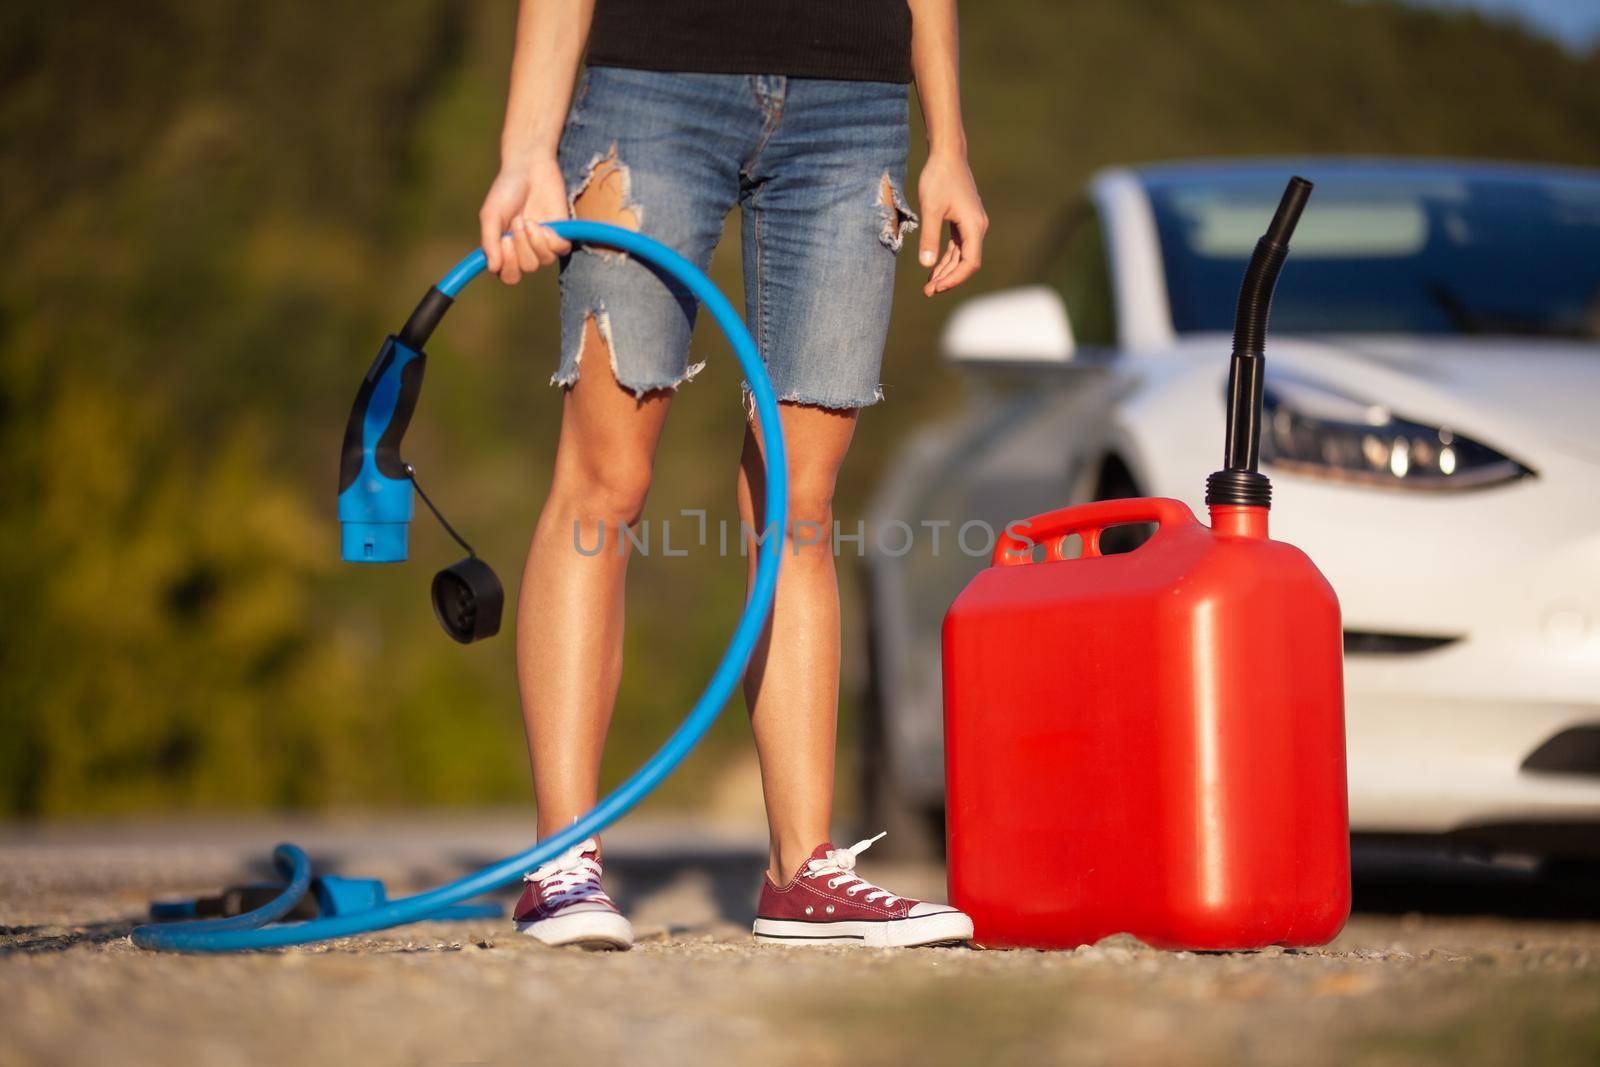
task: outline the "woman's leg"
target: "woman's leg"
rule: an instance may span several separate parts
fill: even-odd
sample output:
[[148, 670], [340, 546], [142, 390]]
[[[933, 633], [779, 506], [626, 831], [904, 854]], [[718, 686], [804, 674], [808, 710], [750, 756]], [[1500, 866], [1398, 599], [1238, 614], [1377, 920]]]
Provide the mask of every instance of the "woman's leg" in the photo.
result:
[[[833, 788], [840, 663], [840, 611], [832, 539], [832, 499], [836, 478], [855, 430], [857, 411], [784, 403], [779, 408], [788, 456], [790, 530], [785, 540], [773, 614], [745, 674], [745, 693], [759, 755], [770, 834], [769, 875], [776, 884], [785, 884], [820, 842], [828, 841]], [[746, 430], [737, 487], [740, 516], [750, 530], [760, 530], [765, 508], [765, 471], [754, 415]], [[753, 581], [756, 552], [749, 544], [750, 576]]]
[[[540, 838], [565, 828], [593, 807], [597, 799], [600, 759], [621, 674], [626, 552], [618, 553], [619, 525], [635, 523], [643, 509], [655, 451], [672, 393], [663, 389], [638, 397], [617, 383], [595, 317], [585, 323], [583, 375], [566, 391], [551, 489], [536, 526], [523, 575], [517, 613], [517, 662], [524, 717], [533, 768]], [[600, 527], [604, 532], [603, 551], [594, 551]]]
[[[914, 221], [900, 195], [908, 141], [906, 87], [876, 83], [776, 78], [765, 86], [782, 119], [742, 171], [743, 245], [747, 317], [755, 330], [780, 407], [789, 465], [792, 519], [800, 524], [785, 551], [767, 643], [758, 649], [747, 673], [746, 688], [760, 759], [771, 834], [770, 877], [777, 886], [786, 885], [819, 844], [829, 841], [840, 655], [839, 607], [832, 542], [832, 495], [861, 408], [881, 400], [879, 373], [892, 301], [896, 252]], [[739, 487], [740, 507], [748, 522], [762, 513], [762, 472], [757, 439], [747, 430]]]
[[[687, 361], [697, 302], [680, 286], [627, 256], [579, 247], [562, 268], [562, 357], [554, 382], [567, 387], [553, 481], [529, 551], [518, 607], [518, 671], [535, 782], [540, 836], [563, 829], [596, 803], [602, 747], [620, 681], [626, 553], [618, 555], [618, 525], [638, 520], [650, 481], [653, 458], [673, 390], [696, 373]], [[645, 232], [704, 269], [708, 267], [726, 215], [739, 195], [739, 161], [751, 153], [765, 117], [744, 76], [690, 75], [600, 67], [584, 72], [558, 155], [575, 216]], [[594, 553], [598, 523], [606, 527], [605, 549]], [[582, 552], [574, 542], [574, 525], [580, 529]]]

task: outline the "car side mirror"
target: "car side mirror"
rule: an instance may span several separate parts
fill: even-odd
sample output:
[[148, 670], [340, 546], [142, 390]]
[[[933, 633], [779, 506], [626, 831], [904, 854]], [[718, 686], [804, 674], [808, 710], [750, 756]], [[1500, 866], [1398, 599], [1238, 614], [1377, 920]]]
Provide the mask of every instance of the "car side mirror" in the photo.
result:
[[1065, 304], [1056, 290], [1043, 284], [1009, 289], [972, 298], [959, 306], [951, 316], [942, 334], [941, 345], [945, 358], [956, 363], [1032, 362], [1061, 364], [1073, 358], [1075, 344]]

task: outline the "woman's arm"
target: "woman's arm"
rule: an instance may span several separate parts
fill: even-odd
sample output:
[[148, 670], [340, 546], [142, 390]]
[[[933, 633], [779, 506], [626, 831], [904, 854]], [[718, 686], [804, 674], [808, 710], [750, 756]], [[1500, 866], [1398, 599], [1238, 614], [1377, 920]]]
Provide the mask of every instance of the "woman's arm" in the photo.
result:
[[565, 185], [557, 161], [557, 150], [579, 60], [586, 44], [595, 0], [520, 0], [506, 114], [501, 140], [501, 166], [480, 211], [481, 239], [490, 270], [509, 285], [570, 251], [571, 244], [537, 223], [568, 216]]
[[[981, 264], [982, 243], [989, 224], [967, 160], [966, 137], [960, 111], [956, 0], [907, 0], [913, 16], [912, 63], [929, 146], [929, 156], [919, 179], [918, 196], [923, 228], [919, 257], [922, 265], [931, 269], [923, 291], [928, 297], [955, 287], [973, 275]], [[950, 238], [942, 259], [937, 252], [944, 223], [949, 222]]]

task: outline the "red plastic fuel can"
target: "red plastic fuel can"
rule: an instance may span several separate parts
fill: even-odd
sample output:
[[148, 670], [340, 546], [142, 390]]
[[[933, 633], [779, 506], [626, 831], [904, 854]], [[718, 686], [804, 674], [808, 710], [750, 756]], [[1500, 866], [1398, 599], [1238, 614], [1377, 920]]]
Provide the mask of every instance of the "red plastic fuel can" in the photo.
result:
[[[1126, 499], [1061, 509], [1009, 527], [987, 568], [957, 598], [943, 622], [950, 900], [974, 919], [977, 942], [991, 946], [1072, 947], [1125, 931], [1159, 948], [1222, 949], [1325, 943], [1342, 929], [1350, 904], [1340, 613], [1334, 591], [1304, 552], [1268, 538], [1265, 507], [1213, 506], [1209, 528], [1176, 499]], [[1155, 534], [1129, 554], [1101, 555], [1100, 532], [1127, 523], [1155, 523]], [[1081, 556], [1067, 559], [1062, 546], [1074, 533], [1082, 540]], [[1033, 545], [1043, 546], [1048, 558], [1034, 562]]]

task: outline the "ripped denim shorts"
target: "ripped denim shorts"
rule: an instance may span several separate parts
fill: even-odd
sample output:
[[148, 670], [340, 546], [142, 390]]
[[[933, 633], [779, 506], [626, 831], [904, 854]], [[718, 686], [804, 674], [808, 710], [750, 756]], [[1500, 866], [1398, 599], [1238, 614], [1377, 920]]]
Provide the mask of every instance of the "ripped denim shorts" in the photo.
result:
[[[863, 407], [882, 399], [879, 374], [889, 319], [896, 252], [917, 221], [902, 195], [908, 143], [908, 93], [903, 84], [747, 75], [685, 73], [592, 67], [582, 75], [560, 144], [559, 158], [572, 206], [579, 204], [593, 181], [608, 184], [610, 213], [590, 216], [640, 229], [706, 270], [731, 208], [740, 205], [747, 323], [761, 348], [779, 400], [841, 409]], [[610, 352], [615, 379], [635, 394], [675, 388], [702, 369], [687, 362], [697, 303], [684, 288], [619, 253], [580, 246], [561, 263], [562, 359], [551, 384], [571, 386], [583, 372], [585, 326], [591, 315]]]

